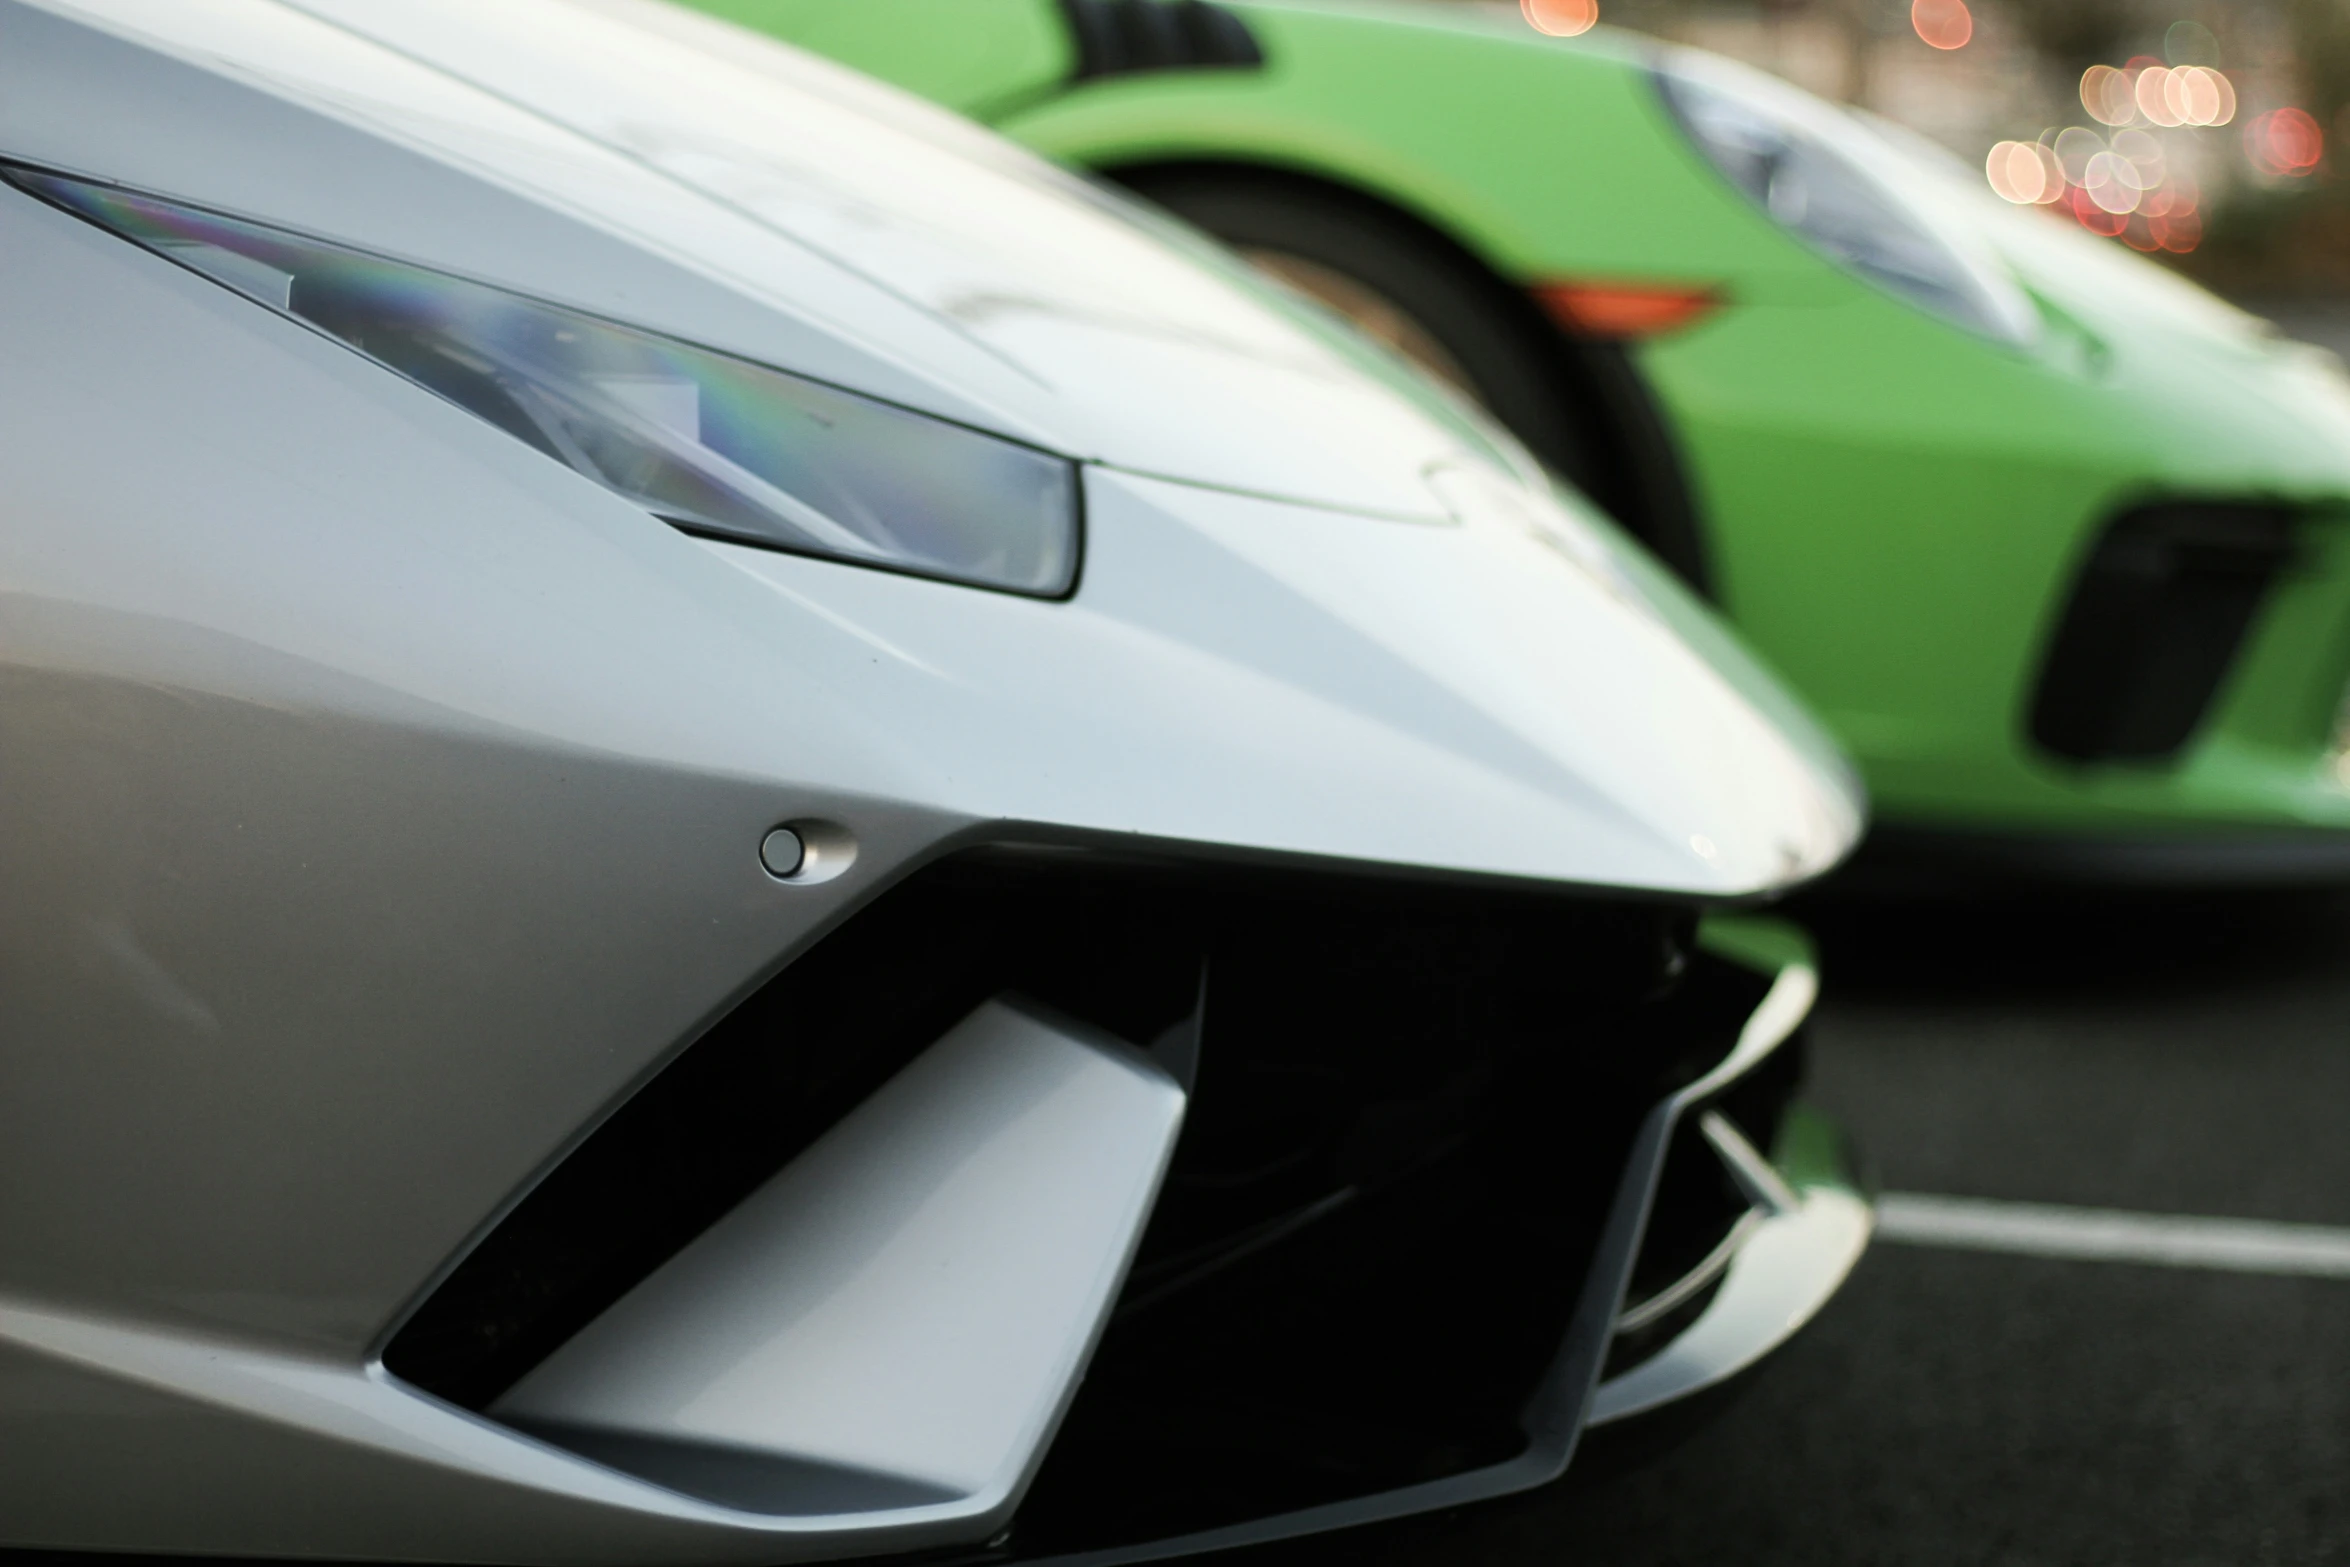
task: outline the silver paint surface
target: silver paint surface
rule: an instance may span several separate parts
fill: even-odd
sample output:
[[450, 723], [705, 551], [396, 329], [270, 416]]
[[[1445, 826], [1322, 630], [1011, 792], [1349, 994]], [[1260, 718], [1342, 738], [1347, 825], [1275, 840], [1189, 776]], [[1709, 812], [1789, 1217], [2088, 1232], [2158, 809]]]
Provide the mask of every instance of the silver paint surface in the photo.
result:
[[[1074, 600], [1047, 604], [690, 539], [339, 344], [7, 187], [0, 200], [0, 1049], [0, 1545], [574, 1564], [806, 1558], [967, 1542], [973, 1521], [949, 1508], [855, 1536], [684, 1498], [417, 1394], [374, 1365], [385, 1335], [502, 1212], [637, 1086], [816, 938], [926, 859], [974, 839], [1139, 840], [1197, 853], [1719, 897], [1764, 894], [1832, 865], [1858, 835], [1863, 805], [1835, 753], [1720, 629], [1456, 416], [1228, 276], [997, 144], [769, 45], [733, 61], [604, 5], [567, 54], [501, 22], [565, 11], [433, 5], [445, 59], [421, 60], [406, 6], [226, 0], [0, 0], [0, 156], [115, 180], [489, 280], [825, 378], [1087, 458], [1088, 560]], [[779, 883], [754, 851], [778, 822], [800, 829], [813, 867]], [[925, 238], [921, 193], [966, 181], [995, 195]], [[811, 187], [776, 149], [803, 129], [851, 183]], [[1087, 278], [1143, 277], [1159, 313], [1137, 316]], [[632, 60], [649, 69], [609, 83], [618, 126], [582, 92]], [[1465, 504], [1430, 476], [1466, 463], [1485, 475]], [[1017, 286], [1019, 308], [954, 304]], [[1044, 266], [1019, 223], [1068, 251]]]
[[1701, 1116], [1701, 1132], [1717, 1150], [1732, 1178], [1756, 1204], [1759, 1221], [1741, 1231], [1719, 1286], [1697, 1319], [1652, 1357], [1602, 1382], [1593, 1393], [1588, 1422], [1594, 1426], [1635, 1417], [1722, 1383], [1755, 1365], [1809, 1323], [1836, 1293], [1868, 1245], [1874, 1225], [1871, 1203], [1850, 1190], [1828, 1184], [1794, 1190], [1718, 1111]]

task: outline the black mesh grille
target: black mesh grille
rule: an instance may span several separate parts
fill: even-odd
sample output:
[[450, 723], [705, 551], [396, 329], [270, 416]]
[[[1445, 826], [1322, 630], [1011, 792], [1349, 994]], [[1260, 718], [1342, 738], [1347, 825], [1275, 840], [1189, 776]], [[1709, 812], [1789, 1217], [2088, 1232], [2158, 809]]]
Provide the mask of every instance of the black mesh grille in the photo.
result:
[[2273, 584], [2295, 558], [2297, 517], [2288, 509], [2269, 506], [2177, 503], [2145, 507], [2123, 515], [2105, 532], [2083, 567], [2048, 653], [2031, 714], [2030, 735], [2043, 750], [2071, 761], [2157, 762], [2175, 756], [2199, 729]]

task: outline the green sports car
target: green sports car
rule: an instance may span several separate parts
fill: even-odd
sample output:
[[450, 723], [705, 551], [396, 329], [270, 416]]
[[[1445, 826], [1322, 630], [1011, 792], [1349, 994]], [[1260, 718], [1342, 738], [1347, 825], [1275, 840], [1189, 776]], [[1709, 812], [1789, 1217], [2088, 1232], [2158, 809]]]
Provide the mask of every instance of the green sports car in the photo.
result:
[[2341, 725], [2350, 649], [2350, 390], [2340, 366], [2105, 241], [1994, 197], [1981, 176], [1919, 142], [1727, 61], [1602, 28], [1571, 40], [1539, 35], [1513, 9], [1337, 0], [693, 0], [695, 4], [936, 98], [1055, 158], [1122, 182], [1220, 237], [1476, 399], [1726, 611], [1847, 742], [1875, 794], [1886, 847], [1964, 866], [2112, 878], [2278, 879], [2350, 871], [2350, 774]]

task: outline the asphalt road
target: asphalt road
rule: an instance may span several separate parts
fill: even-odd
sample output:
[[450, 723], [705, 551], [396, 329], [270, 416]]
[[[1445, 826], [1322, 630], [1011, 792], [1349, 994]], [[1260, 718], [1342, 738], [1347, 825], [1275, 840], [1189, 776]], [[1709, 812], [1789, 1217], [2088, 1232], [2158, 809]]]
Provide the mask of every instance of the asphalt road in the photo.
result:
[[[2350, 1283], [1936, 1250], [1880, 1243], [1822, 1318], [1695, 1436], [1646, 1465], [1482, 1508], [1228, 1558], [1237, 1566], [1559, 1563], [2059, 1567], [2350, 1563]], [[2179, 1214], [2350, 1226], [2350, 900], [2301, 897], [2064, 902], [1819, 913], [1830, 989], [1816, 1029], [1813, 1097], [1842, 1115], [1890, 1190]]]

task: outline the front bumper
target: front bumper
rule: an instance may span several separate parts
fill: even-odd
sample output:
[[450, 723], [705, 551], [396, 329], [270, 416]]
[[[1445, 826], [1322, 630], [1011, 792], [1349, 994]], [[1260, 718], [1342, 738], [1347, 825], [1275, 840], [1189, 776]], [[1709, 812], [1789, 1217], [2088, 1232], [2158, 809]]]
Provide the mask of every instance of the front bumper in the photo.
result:
[[[607, 1118], [460, 1259], [367, 1366], [33, 1309], [0, 1315], [0, 1373], [42, 1377], [65, 1404], [126, 1403], [145, 1411], [125, 1478], [168, 1451], [203, 1455], [206, 1543], [251, 1551], [243, 1499], [326, 1465], [339, 1505], [265, 1515], [275, 1553], [450, 1559], [818, 1560], [943, 1551], [973, 1560], [1135, 1561], [1340, 1527], [1532, 1488], [1561, 1475], [1589, 1425], [1649, 1413], [1739, 1373], [1787, 1337], [1834, 1293], [1869, 1231], [1816, 1121], [1791, 1106], [1801, 1027], [1817, 987], [1804, 946], [1781, 926], [1656, 904], [1133, 855], [1066, 841], [954, 853], [901, 881], [770, 981]], [[464, 1477], [466, 1506], [410, 1506]]]
[[[2028, 352], [1983, 343], [1886, 299], [1813, 304], [1748, 303], [1641, 351], [1641, 365], [1672, 417], [1703, 506], [1721, 596], [1736, 624], [1813, 705], [1858, 760], [1883, 823], [1933, 830], [2119, 838], [2350, 830], [2350, 796], [2337, 767], [2336, 719], [2350, 663], [2350, 390], [2290, 348], [2207, 341], [2152, 315], [2084, 325], [2053, 307], [2047, 342]], [[2289, 530], [2262, 578], [2251, 559], [2208, 562], [2219, 600], [2240, 587], [2255, 600], [2240, 627], [2198, 596], [2198, 569], [2129, 606], [2144, 622], [2117, 635], [2094, 579], [2148, 564], [2116, 556], [2135, 520], [2175, 513], [2277, 517]], [[2212, 553], [2199, 535], [2173, 550]]]

